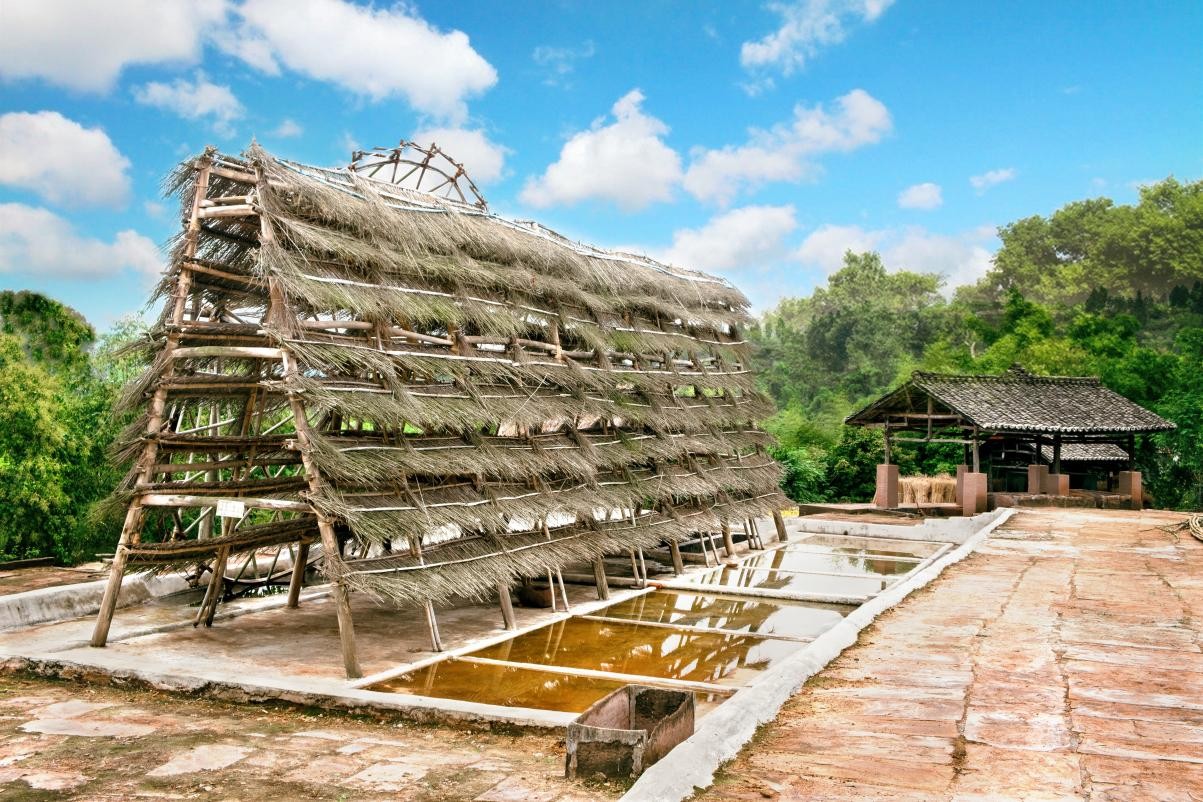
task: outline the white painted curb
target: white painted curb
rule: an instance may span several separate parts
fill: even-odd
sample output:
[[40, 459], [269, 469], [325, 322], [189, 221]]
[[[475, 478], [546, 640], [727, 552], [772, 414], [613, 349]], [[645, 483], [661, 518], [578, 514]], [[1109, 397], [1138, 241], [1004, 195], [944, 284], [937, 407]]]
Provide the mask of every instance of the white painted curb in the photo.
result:
[[[0, 631], [95, 614], [99, 609], [107, 579], [54, 586], [0, 596]], [[125, 607], [159, 597], [188, 590], [190, 586], [182, 576], [174, 574], [156, 576], [145, 574], [130, 574], [124, 578], [118, 602], [118, 607]]]
[[794, 656], [768, 671], [754, 682], [736, 693], [705, 718], [693, 735], [643, 774], [622, 798], [621, 802], [678, 802], [711, 785], [719, 765], [734, 758], [762, 724], [775, 718], [781, 707], [804, 683], [834, 660], [842, 651], [856, 642], [860, 631], [885, 611], [934, 579], [946, 568], [964, 559], [994, 530], [1014, 513], [1015, 509], [1003, 509], [989, 523], [958, 546], [902, 582], [889, 588], [861, 606]]

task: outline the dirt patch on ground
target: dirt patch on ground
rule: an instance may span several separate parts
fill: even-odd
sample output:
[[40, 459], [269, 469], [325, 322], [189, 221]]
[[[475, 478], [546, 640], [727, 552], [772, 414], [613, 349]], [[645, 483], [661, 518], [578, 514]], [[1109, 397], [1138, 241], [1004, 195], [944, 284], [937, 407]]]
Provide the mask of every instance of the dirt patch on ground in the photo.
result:
[[552, 734], [456, 728], [364, 719], [280, 704], [237, 704], [158, 693], [3, 675], [0, 679], [0, 800], [166, 798], [346, 800], [528, 800], [532, 802], [615, 799], [624, 790], [616, 785], [563, 780], [563, 738]]

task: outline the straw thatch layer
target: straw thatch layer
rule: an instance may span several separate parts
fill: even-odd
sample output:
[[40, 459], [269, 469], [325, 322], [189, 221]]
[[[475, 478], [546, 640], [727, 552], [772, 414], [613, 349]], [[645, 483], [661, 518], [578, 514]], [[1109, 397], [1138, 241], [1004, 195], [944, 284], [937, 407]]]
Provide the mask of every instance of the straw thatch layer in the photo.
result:
[[[768, 438], [754, 423], [772, 410], [755, 386], [741, 332], [749, 320], [744, 295], [720, 278], [568, 241], [552, 232], [356, 175], [281, 161], [254, 146], [240, 159], [208, 151], [168, 179], [189, 224], [172, 245], [172, 265], [155, 293], [167, 303], [147, 348], [154, 357], [149, 372], [128, 388], [123, 404], [145, 412], [118, 441], [119, 455], [142, 458], [122, 487], [122, 500], [154, 493], [195, 505], [205, 498], [255, 498], [278, 519], [228, 535], [232, 549], [311, 538], [319, 516], [332, 520], [349, 553], [381, 555], [362, 561], [327, 554], [323, 571], [350, 586], [396, 602], [490, 595], [502, 583], [615, 551], [653, 546], [779, 507], [778, 468], [765, 454]], [[211, 539], [142, 545], [134, 557], [141, 564], [195, 559], [221, 544]]]

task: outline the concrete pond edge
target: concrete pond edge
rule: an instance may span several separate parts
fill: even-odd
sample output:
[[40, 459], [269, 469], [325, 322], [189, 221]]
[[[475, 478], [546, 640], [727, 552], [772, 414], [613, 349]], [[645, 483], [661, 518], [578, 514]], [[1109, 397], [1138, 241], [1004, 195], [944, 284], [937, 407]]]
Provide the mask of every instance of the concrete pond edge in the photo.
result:
[[960, 544], [897, 585], [890, 587], [859, 607], [834, 627], [821, 635], [796, 655], [767, 672], [755, 682], [737, 692], [704, 719], [694, 734], [642, 774], [619, 802], [679, 802], [710, 786], [720, 766], [735, 757], [752, 738], [761, 725], [774, 719], [785, 703], [811, 678], [857, 641], [860, 632], [880, 615], [935, 579], [948, 567], [966, 558], [998, 527], [1011, 517], [1015, 509], [1005, 508], [994, 512], [984, 526]]

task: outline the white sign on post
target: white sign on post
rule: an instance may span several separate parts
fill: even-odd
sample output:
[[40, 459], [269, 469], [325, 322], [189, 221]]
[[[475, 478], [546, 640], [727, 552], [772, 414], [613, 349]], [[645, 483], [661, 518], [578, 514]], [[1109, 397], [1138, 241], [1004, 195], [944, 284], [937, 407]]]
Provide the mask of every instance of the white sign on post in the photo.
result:
[[218, 500], [216, 512], [217, 516], [223, 518], [230, 518], [241, 519], [246, 514], [246, 506], [244, 502], [233, 500]]

